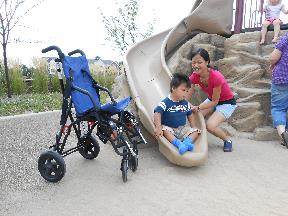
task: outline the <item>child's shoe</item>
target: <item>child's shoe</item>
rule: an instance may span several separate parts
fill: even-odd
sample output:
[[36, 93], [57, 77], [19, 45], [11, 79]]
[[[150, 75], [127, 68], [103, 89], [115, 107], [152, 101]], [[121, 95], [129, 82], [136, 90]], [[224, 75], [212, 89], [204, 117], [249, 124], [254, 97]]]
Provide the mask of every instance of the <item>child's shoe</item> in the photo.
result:
[[223, 151], [226, 152], [232, 152], [232, 141], [230, 140], [225, 140], [224, 143]]
[[185, 143], [186, 147], [187, 145], [188, 151], [193, 151], [194, 147], [194, 145], [192, 139], [189, 137], [187, 137], [182, 141], [184, 145]]
[[174, 139], [171, 143], [176, 147], [178, 148], [180, 154], [183, 155], [187, 150], [188, 152], [188, 147], [178, 139]]

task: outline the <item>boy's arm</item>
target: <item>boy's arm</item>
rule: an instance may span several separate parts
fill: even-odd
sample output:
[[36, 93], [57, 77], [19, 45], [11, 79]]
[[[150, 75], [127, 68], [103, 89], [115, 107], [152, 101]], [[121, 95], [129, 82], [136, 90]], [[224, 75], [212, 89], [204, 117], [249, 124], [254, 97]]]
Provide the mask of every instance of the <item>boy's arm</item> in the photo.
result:
[[155, 112], [154, 115], [153, 120], [154, 118], [154, 124], [156, 128], [158, 127], [162, 127], [161, 122], [161, 114], [157, 112]]
[[189, 123], [192, 128], [195, 128], [196, 127], [195, 122], [195, 118], [193, 114], [187, 116]]
[[201, 129], [197, 128], [196, 124], [195, 123], [196, 119], [195, 121], [195, 115], [193, 114], [187, 116], [191, 129], [192, 128], [196, 129], [198, 134], [200, 134], [202, 132]]
[[155, 132], [154, 130], [155, 134], [155, 137], [158, 138], [159, 136], [163, 136], [162, 126], [161, 121], [161, 114], [157, 112], [154, 112], [153, 121], [154, 119]]

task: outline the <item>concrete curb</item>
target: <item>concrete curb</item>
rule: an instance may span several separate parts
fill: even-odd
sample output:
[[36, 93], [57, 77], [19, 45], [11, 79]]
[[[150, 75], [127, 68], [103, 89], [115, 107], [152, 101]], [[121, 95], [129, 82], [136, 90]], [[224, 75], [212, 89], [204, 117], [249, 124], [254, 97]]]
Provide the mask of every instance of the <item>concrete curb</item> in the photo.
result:
[[35, 116], [45, 115], [46, 114], [59, 113], [62, 111], [60, 110], [52, 110], [54, 111], [49, 111], [34, 113], [21, 114], [17, 115], [7, 116], [0, 117], [0, 121], [4, 121], [12, 119], [23, 118]]

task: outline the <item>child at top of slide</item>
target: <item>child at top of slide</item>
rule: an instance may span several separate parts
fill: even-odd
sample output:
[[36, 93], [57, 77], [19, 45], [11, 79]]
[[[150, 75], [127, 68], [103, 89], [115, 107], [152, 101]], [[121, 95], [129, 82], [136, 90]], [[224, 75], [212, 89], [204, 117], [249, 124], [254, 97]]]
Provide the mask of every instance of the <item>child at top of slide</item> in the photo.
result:
[[278, 37], [280, 32], [280, 24], [283, 22], [278, 18], [280, 17], [280, 13], [281, 11], [286, 14], [288, 14], [288, 11], [286, 10], [284, 5], [281, 0], [268, 0], [266, 5], [264, 6], [263, 11], [264, 13], [265, 11], [265, 19], [262, 26], [261, 39], [260, 44], [264, 44], [268, 26], [271, 24], [275, 25], [274, 26], [274, 37], [272, 41], [272, 43], [276, 43], [278, 41]]

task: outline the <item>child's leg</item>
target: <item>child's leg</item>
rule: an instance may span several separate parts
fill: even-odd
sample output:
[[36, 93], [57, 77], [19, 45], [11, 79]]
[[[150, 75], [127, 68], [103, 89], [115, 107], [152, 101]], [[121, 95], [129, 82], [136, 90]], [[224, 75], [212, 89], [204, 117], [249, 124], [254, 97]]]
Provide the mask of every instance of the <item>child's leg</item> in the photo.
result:
[[171, 143], [177, 148], [178, 148], [179, 152], [181, 155], [185, 153], [188, 149], [189, 148], [185, 145], [177, 138], [172, 134], [173, 133], [167, 130], [163, 130], [163, 136]]
[[281, 20], [279, 19], [277, 19], [273, 21], [274, 29], [274, 37], [272, 41], [272, 43], [276, 43], [278, 41], [278, 37], [280, 32], [280, 28]]
[[193, 143], [194, 143], [197, 138], [198, 138], [199, 134], [197, 131], [194, 132], [189, 135], [189, 139], [190, 137]]
[[199, 135], [199, 133], [201, 133], [199, 129], [197, 129], [189, 127], [186, 127], [183, 129], [183, 133], [184, 131], [185, 133], [183, 137], [186, 137], [183, 140], [183, 144], [184, 144], [188, 147], [188, 151], [193, 151], [194, 147], [194, 143], [197, 138]]
[[177, 138], [171, 133], [171, 132], [167, 130], [163, 130], [163, 136], [171, 143], [173, 143], [171, 142]]
[[194, 143], [198, 136], [199, 136], [198, 132], [194, 132], [192, 133], [187, 137], [183, 140], [183, 143], [188, 147], [188, 151], [193, 151], [194, 149]]
[[267, 31], [267, 29], [270, 24], [270, 22], [266, 20], [265, 20], [262, 25], [261, 38], [260, 44], [264, 44]]

